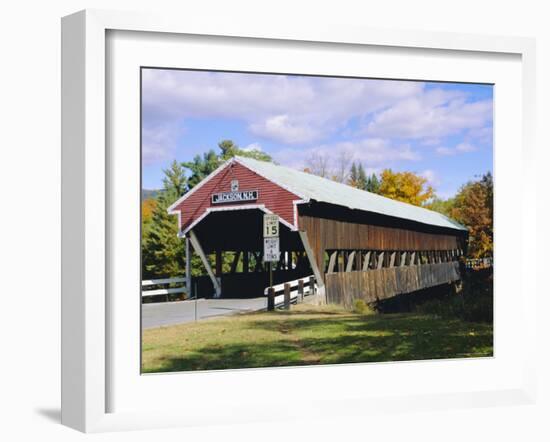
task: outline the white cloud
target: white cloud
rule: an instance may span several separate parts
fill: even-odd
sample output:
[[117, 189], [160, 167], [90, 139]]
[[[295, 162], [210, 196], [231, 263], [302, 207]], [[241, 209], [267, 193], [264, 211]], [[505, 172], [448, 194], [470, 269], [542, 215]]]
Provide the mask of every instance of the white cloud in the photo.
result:
[[435, 188], [436, 187], [441, 183], [441, 181], [437, 175], [436, 172], [430, 169], [429, 169], [422, 171], [419, 175], [426, 179], [428, 184]]
[[467, 134], [467, 138], [472, 140], [476, 140], [477, 143], [484, 145], [492, 145], [493, 137], [493, 124], [480, 128], [474, 128], [469, 130]]
[[475, 146], [471, 145], [470, 143], [464, 142], [465, 143], [461, 143], [456, 146], [456, 150], [459, 152], [472, 152], [476, 150], [477, 150]]
[[262, 122], [250, 124], [249, 128], [253, 134], [266, 138], [280, 141], [286, 144], [297, 144], [310, 142], [319, 138], [319, 133], [314, 129], [298, 122], [292, 122], [288, 115], [279, 115], [268, 118]]
[[145, 120], [151, 123], [189, 118], [228, 118], [244, 121], [253, 134], [284, 144], [309, 143], [318, 141], [340, 129], [352, 118], [361, 118], [370, 113], [380, 111], [402, 100], [422, 93], [423, 83], [382, 80], [359, 81], [355, 79], [305, 77], [299, 76], [245, 74], [165, 70], [143, 70], [143, 113]]
[[441, 139], [439, 138], [434, 138], [428, 137], [430, 138], [424, 138], [420, 140], [421, 145], [426, 146], [436, 146], [440, 144], [441, 143]]
[[435, 90], [430, 90], [416, 96], [402, 100], [385, 110], [376, 114], [366, 128], [366, 133], [373, 136], [424, 139], [431, 140], [457, 134], [466, 131], [479, 131], [492, 124], [492, 100], [485, 100], [474, 102], [467, 101], [465, 94], [458, 92]]
[[[396, 155], [406, 159], [414, 159], [416, 153], [406, 146], [405, 140], [431, 150], [451, 135], [463, 135], [464, 147], [437, 147], [436, 152], [441, 155], [450, 155], [470, 151], [466, 146], [484, 146], [492, 140], [492, 100], [469, 101], [470, 97], [463, 91], [428, 88], [421, 82], [382, 80], [366, 80], [294, 76], [145, 69], [143, 73], [143, 116], [149, 139], [144, 149], [149, 161], [154, 161], [172, 151], [179, 135], [178, 128], [187, 118], [224, 118], [240, 122], [256, 137], [286, 146], [296, 145], [311, 146], [315, 142], [321, 149], [333, 135], [367, 139], [352, 142], [354, 153], [368, 161], [376, 161], [380, 157]], [[376, 143], [388, 139], [404, 141], [387, 143], [386, 150], [376, 147]]]
[[463, 142], [453, 147], [447, 147], [441, 146], [436, 148], [436, 153], [443, 156], [452, 156], [461, 153], [465, 153], [477, 151], [477, 147], [467, 142]]
[[442, 147], [442, 146], [436, 148], [436, 153], [440, 154], [438, 155], [450, 156], [455, 154], [456, 153], [455, 149], [447, 147]]
[[145, 165], [149, 165], [155, 163], [160, 162], [173, 157], [175, 149], [175, 136], [183, 131], [182, 129], [173, 124], [159, 124], [155, 125], [147, 125], [142, 128], [142, 159]]

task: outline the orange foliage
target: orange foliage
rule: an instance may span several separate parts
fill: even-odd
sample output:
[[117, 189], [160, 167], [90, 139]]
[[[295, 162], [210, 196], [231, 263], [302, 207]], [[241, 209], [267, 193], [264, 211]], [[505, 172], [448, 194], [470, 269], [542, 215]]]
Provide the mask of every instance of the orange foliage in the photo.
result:
[[142, 202], [141, 208], [142, 214], [142, 219], [144, 223], [150, 222], [157, 204], [156, 200], [152, 198], [150, 198], [143, 201]]

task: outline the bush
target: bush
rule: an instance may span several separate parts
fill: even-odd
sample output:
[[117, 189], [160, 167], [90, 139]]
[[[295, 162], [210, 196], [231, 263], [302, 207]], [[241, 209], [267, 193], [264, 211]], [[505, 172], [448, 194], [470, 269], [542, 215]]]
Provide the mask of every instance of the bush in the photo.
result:
[[360, 299], [356, 299], [353, 303], [353, 312], [362, 315], [369, 314], [373, 313], [373, 310], [366, 304], [364, 300]]
[[417, 307], [416, 310], [422, 313], [438, 316], [444, 318], [455, 318], [473, 322], [493, 322], [493, 287], [492, 272], [474, 271], [467, 275], [464, 281], [464, 286], [461, 293], [445, 297], [441, 299], [433, 299], [425, 302]]

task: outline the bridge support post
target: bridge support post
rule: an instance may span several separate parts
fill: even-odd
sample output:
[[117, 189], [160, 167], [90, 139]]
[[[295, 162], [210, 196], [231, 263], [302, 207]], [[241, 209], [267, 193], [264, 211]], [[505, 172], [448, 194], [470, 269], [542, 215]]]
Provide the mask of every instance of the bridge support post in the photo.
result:
[[215, 290], [215, 297], [218, 298], [221, 296], [221, 286], [219, 281], [216, 277], [206, 256], [202, 248], [198, 239], [193, 230], [190, 230], [189, 233], [191, 242], [195, 250], [201, 259], [205, 267], [207, 272], [211, 279]]
[[326, 304], [326, 297], [324, 280], [322, 275], [317, 264], [316, 258], [314, 253], [310, 245], [308, 240], [307, 233], [303, 231], [298, 231], [299, 235], [301, 239], [307, 256], [311, 267], [313, 271], [318, 287], [319, 303], [323, 305]]
[[315, 278], [312, 276], [310, 276], [309, 279], [310, 295], [314, 295], [316, 294], [315, 287]]
[[189, 236], [185, 237], [186, 242], [185, 247], [186, 245], [186, 261], [185, 266], [186, 270], [185, 271], [186, 285], [187, 293], [188, 297], [192, 297], [192, 292], [191, 269], [191, 245], [190, 241]]

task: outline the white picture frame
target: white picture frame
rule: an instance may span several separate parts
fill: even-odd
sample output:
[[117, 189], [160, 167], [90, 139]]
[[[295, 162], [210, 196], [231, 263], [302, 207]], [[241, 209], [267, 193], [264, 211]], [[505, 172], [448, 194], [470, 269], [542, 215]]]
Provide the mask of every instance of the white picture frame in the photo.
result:
[[[230, 23], [211, 22], [194, 18], [155, 16], [151, 14], [87, 10], [63, 18], [62, 25], [62, 412], [62, 424], [86, 432], [209, 424], [209, 417], [197, 412], [167, 410], [157, 403], [153, 411], [109, 412], [108, 394], [112, 386], [107, 375], [112, 357], [107, 340], [111, 318], [106, 290], [109, 275], [108, 256], [110, 204], [106, 123], [107, 118], [106, 35], [109, 31], [131, 31], [186, 35], [197, 35], [302, 42], [377, 46], [382, 52], [384, 48], [423, 49], [443, 51], [466, 51], [477, 54], [507, 54], [521, 57], [521, 157], [524, 174], [534, 169], [535, 41], [527, 38], [383, 30], [314, 25], [295, 27], [278, 23], [270, 27], [253, 23], [242, 24], [237, 28]], [[424, 395], [383, 396], [374, 401], [367, 396], [347, 397], [343, 395], [312, 400], [312, 407], [305, 416], [328, 416], [326, 403], [337, 403], [339, 412], [329, 414], [363, 414], [382, 410], [390, 412], [418, 408], [426, 409], [497, 405], [503, 403], [533, 403], [536, 392], [534, 338], [521, 356], [525, 371], [521, 385], [485, 391], [479, 389], [461, 393], [434, 392]], [[521, 247], [515, 259], [525, 264], [534, 247], [536, 193], [521, 191]], [[535, 336], [535, 280], [532, 268], [521, 264], [522, 329], [527, 336]], [[239, 403], [238, 397], [236, 403], [250, 414], [242, 414], [241, 423], [273, 419], [274, 409], [259, 409], [252, 404]], [[277, 414], [278, 419], [293, 418], [294, 414], [290, 411]], [[230, 373], [233, 378], [244, 376], [242, 371]], [[227, 416], [226, 422], [235, 422], [235, 417]], [[220, 414], [218, 422], [225, 421]]]

